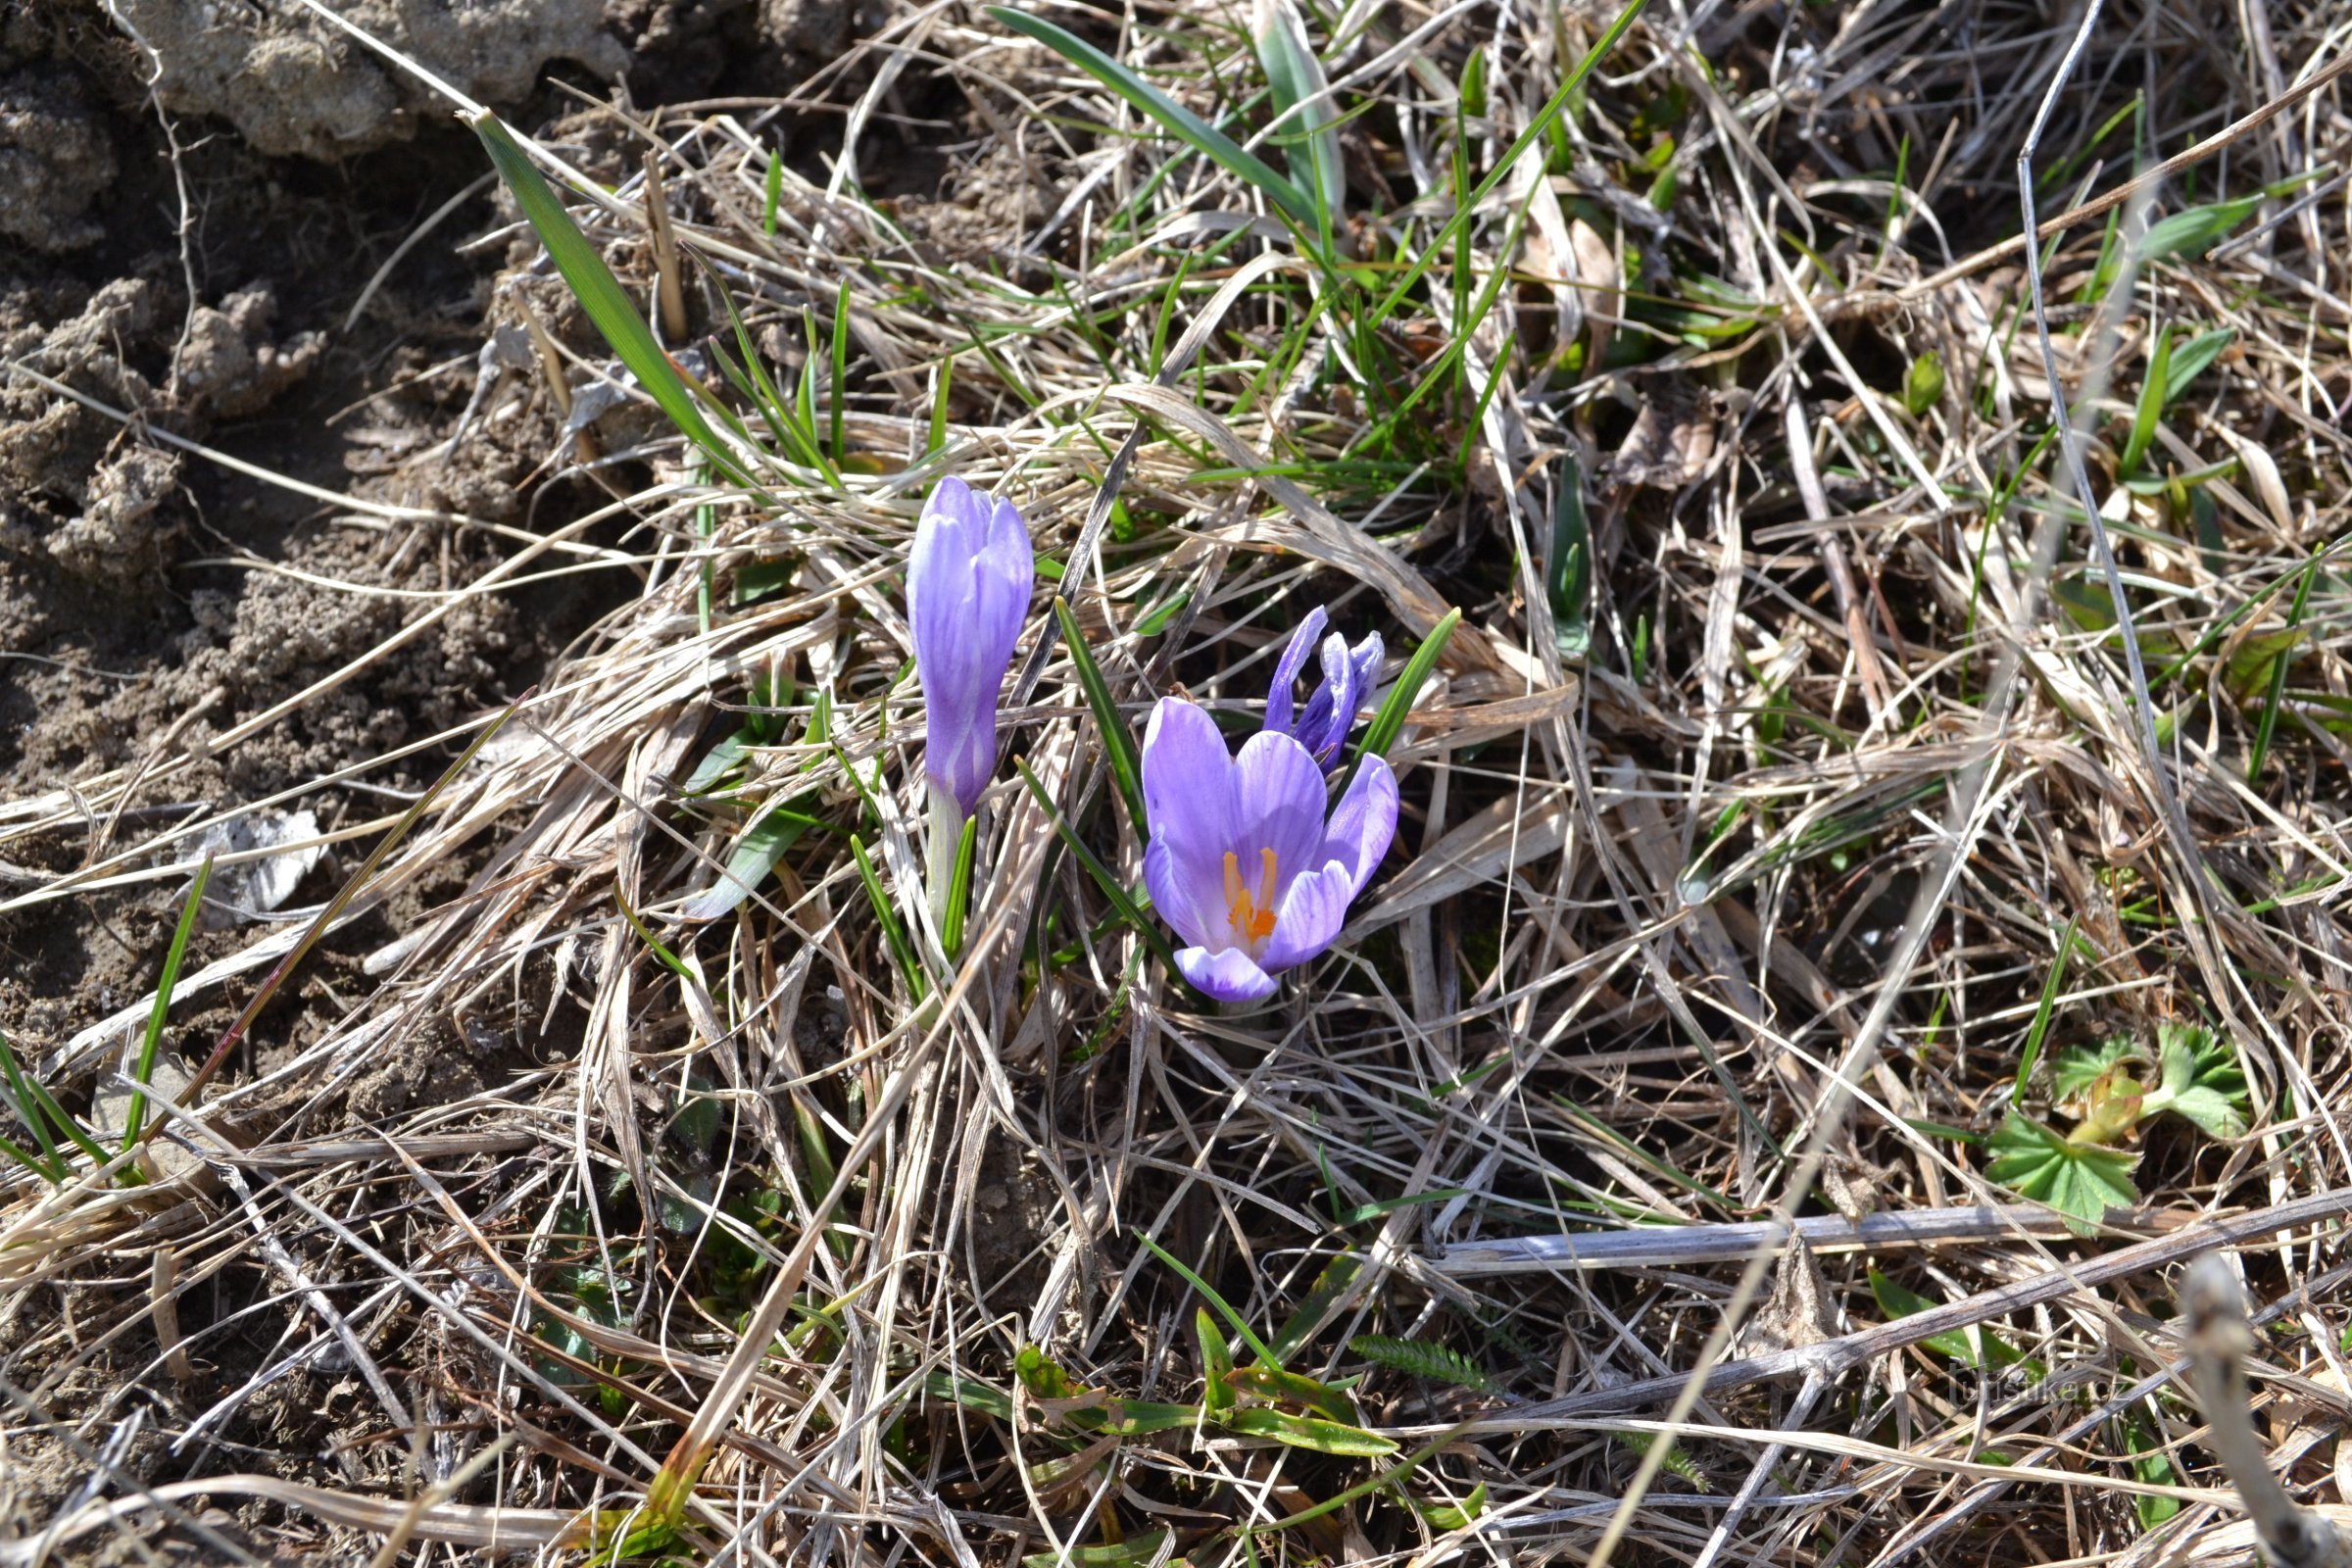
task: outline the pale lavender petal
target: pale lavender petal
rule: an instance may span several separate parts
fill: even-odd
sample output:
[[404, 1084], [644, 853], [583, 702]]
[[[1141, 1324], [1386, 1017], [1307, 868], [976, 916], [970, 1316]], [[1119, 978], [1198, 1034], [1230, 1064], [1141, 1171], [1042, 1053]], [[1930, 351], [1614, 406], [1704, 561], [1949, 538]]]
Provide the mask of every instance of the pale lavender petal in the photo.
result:
[[1165, 841], [1179, 865], [1190, 868], [1204, 864], [1221, 869], [1223, 855], [1235, 847], [1234, 764], [1222, 734], [1207, 713], [1193, 703], [1171, 698], [1157, 702], [1149, 724], [1142, 755], [1142, 771], [1148, 820], [1152, 841]]
[[1379, 668], [1385, 656], [1385, 643], [1377, 631], [1368, 633], [1356, 646], [1350, 657], [1353, 666], [1359, 706], [1373, 689]]
[[1257, 956], [1263, 969], [1273, 973], [1311, 958], [1326, 951], [1340, 933], [1356, 887], [1346, 865], [1334, 864], [1297, 876], [1283, 896], [1276, 924]]
[[1184, 862], [1171, 850], [1165, 839], [1155, 834], [1145, 855], [1145, 882], [1156, 911], [1187, 943], [1207, 948], [1231, 947], [1235, 938], [1231, 916], [1223, 896], [1221, 855], [1212, 873], [1203, 861]]
[[1293, 687], [1309, 654], [1314, 650], [1327, 619], [1326, 610], [1319, 606], [1313, 608], [1296, 629], [1277, 664], [1270, 686], [1263, 728], [1287, 734], [1295, 733]]
[[1034, 555], [1026, 526], [1017, 510], [1007, 501], [998, 500], [977, 531], [980, 535], [975, 561], [976, 592], [972, 606], [973, 620], [966, 631], [989, 657], [985, 662], [999, 668], [1008, 664], [1035, 591]]
[[1298, 741], [1269, 730], [1251, 737], [1243, 747], [1235, 763], [1234, 829], [1224, 846], [1236, 853], [1244, 885], [1254, 888], [1260, 877], [1261, 850], [1273, 850], [1279, 873], [1274, 903], [1290, 879], [1323, 864], [1324, 813], [1328, 788], [1322, 771]]
[[1376, 869], [1393, 841], [1398, 817], [1398, 793], [1394, 773], [1383, 758], [1368, 757], [1331, 816], [1318, 858], [1323, 863], [1337, 862], [1346, 869], [1353, 891], [1360, 891]]
[[964, 481], [951, 476], [942, 480], [926, 501], [909, 556], [906, 582], [907, 613], [926, 710], [925, 773], [969, 815], [995, 770], [997, 710], [1005, 673], [1034, 591], [1034, 564], [1025, 528], [1011, 503], [981, 498]]
[[1174, 956], [1181, 973], [1200, 992], [1219, 1002], [1241, 1002], [1260, 1000], [1273, 993], [1277, 982], [1246, 953], [1236, 948], [1212, 952], [1199, 946], [1179, 950]]
[[1336, 632], [1327, 637], [1320, 647], [1320, 661], [1324, 673], [1293, 733], [1319, 762], [1327, 766], [1353, 720], [1355, 702], [1353, 668], [1345, 637]]

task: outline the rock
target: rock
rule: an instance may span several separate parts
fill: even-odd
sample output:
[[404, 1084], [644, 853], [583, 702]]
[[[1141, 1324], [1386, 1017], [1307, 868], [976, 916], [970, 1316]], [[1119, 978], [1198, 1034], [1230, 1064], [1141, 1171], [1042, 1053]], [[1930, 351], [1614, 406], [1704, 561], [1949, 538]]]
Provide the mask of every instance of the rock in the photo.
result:
[[[341, 159], [409, 136], [419, 117], [451, 112], [439, 94], [331, 24], [287, 0], [118, 0], [118, 24], [143, 41], [162, 63], [157, 91], [165, 107], [178, 114], [217, 116], [230, 122], [254, 150], [266, 155]], [[442, 0], [353, 0], [337, 9], [357, 27], [405, 55], [480, 103], [513, 103], [528, 95], [551, 61], [570, 61], [608, 78], [618, 78], [628, 62], [620, 43], [603, 29], [603, 0], [480, 0], [457, 6]]]

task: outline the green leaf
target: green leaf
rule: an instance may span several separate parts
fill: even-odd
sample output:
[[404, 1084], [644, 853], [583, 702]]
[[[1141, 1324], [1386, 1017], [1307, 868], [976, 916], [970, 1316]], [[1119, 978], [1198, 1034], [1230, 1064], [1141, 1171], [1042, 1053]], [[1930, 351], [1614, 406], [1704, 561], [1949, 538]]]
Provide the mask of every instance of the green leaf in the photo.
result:
[[2159, 1028], [2159, 1057], [2160, 1089], [2146, 1100], [2149, 1109], [2169, 1110], [2191, 1121], [2216, 1140], [2233, 1140], [2246, 1135], [2247, 1081], [2230, 1046], [2203, 1027], [2167, 1022]]
[[705, 793], [743, 761], [754, 741], [749, 729], [739, 729], [713, 745], [679, 788], [680, 795], [692, 796]]
[[1357, 1427], [1318, 1418], [1298, 1416], [1268, 1408], [1254, 1407], [1234, 1411], [1224, 1423], [1231, 1431], [1327, 1454], [1354, 1457], [1377, 1457], [1396, 1452], [1398, 1446], [1392, 1440]]
[[1563, 659], [1582, 660], [1590, 650], [1589, 605], [1592, 574], [1592, 552], [1581, 464], [1573, 451], [1563, 452], [1555, 480], [1556, 492], [1550, 554], [1547, 564], [1545, 587], [1557, 651]]
[[1211, 1415], [1219, 1414], [1234, 1407], [1236, 1396], [1228, 1380], [1235, 1368], [1229, 1343], [1218, 1329], [1207, 1308], [1203, 1306], [1197, 1308], [1196, 1329], [1201, 1347], [1205, 1387], [1203, 1404]]
[[2120, 459], [2121, 471], [2132, 474], [2138, 469], [2152, 440], [2164, 407], [2169, 400], [2172, 331], [2168, 327], [2159, 329], [2150, 354], [2132, 427]]
[[853, 858], [887, 945], [900, 968], [911, 994], [919, 1000], [927, 991], [914, 952], [880, 882], [861, 839], [853, 833], [850, 842]]
[[2012, 1105], [2022, 1103], [2066, 977], [2067, 968], [2074, 952], [2081, 917], [2079, 912], [2071, 917], [2064, 937], [2060, 940], [2050, 970], [2046, 977], [2023, 1050], [2012, 1093]]
[[519, 145], [494, 115], [486, 112], [466, 118], [567, 285], [619, 359], [679, 430], [692, 439], [730, 479], [752, 489], [758, 485], [732, 450], [705, 418], [679, 371], [655, 337], [628, 291], [617, 280]]
[[2094, 1235], [2110, 1207], [2129, 1207], [2140, 1197], [2131, 1175], [2137, 1156], [2129, 1152], [2071, 1142], [2037, 1122], [2012, 1111], [1989, 1143], [1988, 1178], [2013, 1189], [2023, 1198], [2046, 1204], [2065, 1216], [2069, 1228], [2082, 1237]]
[[133, 1077], [142, 1090], [132, 1095], [126, 1112], [122, 1149], [127, 1151], [139, 1136], [146, 1104], [144, 1088], [153, 1082], [153, 1072], [180, 969], [214, 866], [214, 856], [208, 854], [196, 872], [158, 979], [155, 1003], [142, 1040]]
[[1360, 1254], [1342, 1251], [1325, 1266], [1306, 1295], [1269, 1345], [1277, 1364], [1287, 1364], [1320, 1326], [1328, 1308], [1349, 1289], [1360, 1274], [1364, 1263]]
[[1481, 1482], [1465, 1498], [1460, 1506], [1440, 1503], [1425, 1504], [1413, 1499], [1414, 1509], [1436, 1529], [1446, 1531], [1462, 1529], [1477, 1520], [1484, 1512], [1488, 1492], [1487, 1484]]
[[960, 956], [966, 927], [976, 854], [977, 817], [967, 817], [964, 822], [957, 844], [941, 930], [942, 946], [947, 956], [952, 959]]
[[763, 882], [781, 856], [789, 851], [812, 820], [804, 809], [816, 802], [807, 795], [790, 806], [779, 805], [754, 820], [730, 852], [725, 870], [713, 886], [694, 896], [681, 907], [680, 916], [687, 921], [714, 920], [740, 905]]
[[1080, 685], [1102, 739], [1104, 758], [1138, 838], [1149, 838], [1149, 829], [1140, 777], [1140, 764], [1134, 738], [1082, 634], [1077, 619], [1064, 599], [1057, 595], [1054, 602], [1054, 611]]
[[2059, 1054], [2054, 1071], [2056, 1096], [2061, 1105], [2080, 1105], [2094, 1084], [2112, 1068], [2128, 1060], [2139, 1059], [2134, 1044], [2129, 1035], [2116, 1035], [2094, 1046], [2071, 1048]]
[[1065, 846], [1087, 871], [1122, 920], [1131, 926], [1150, 950], [1161, 960], [1168, 974], [1191, 991], [1175, 961], [1174, 952], [1163, 933], [1054, 806], [1050, 796], [1023, 759], [1015, 759], [1015, 766], [1042, 809], [1046, 812]]
[[[2168, 1455], [2135, 1416], [2129, 1416], [2123, 1421], [2126, 1450], [2133, 1456], [2132, 1469], [2136, 1480], [2149, 1485], [2180, 1486], [2180, 1479]], [[2167, 1522], [2180, 1512], [2182, 1504], [2176, 1498], [2135, 1494], [2132, 1500], [2142, 1531], [2150, 1531]]]
[[1940, 401], [1946, 382], [1946, 373], [1940, 354], [1929, 349], [1914, 359], [1906, 374], [1902, 394], [1903, 406], [1915, 417], [1923, 416]]
[[1273, 1367], [1276, 1363], [1270, 1349], [1249, 1325], [1247, 1321], [1203, 1277], [1139, 1229], [1135, 1234], [1139, 1242], [1159, 1260], [1173, 1270], [1230, 1324], [1262, 1363]]
[[1448, 1347], [1428, 1342], [1372, 1335], [1360, 1335], [1349, 1339], [1350, 1351], [1379, 1365], [1430, 1381], [1485, 1392], [1493, 1390], [1493, 1380], [1479, 1367]]
[[[1975, 1338], [1963, 1329], [1935, 1334], [1920, 1343], [1973, 1369], [1986, 1362], [1995, 1365], [2012, 1365], [2024, 1360], [2024, 1354], [1988, 1329], [1980, 1328], [1985, 1351], [1981, 1362]], [[1903, 1287], [1874, 1267], [1867, 1272], [1872, 1293], [1882, 1312], [1890, 1322], [1935, 1308], [1937, 1303]]]
[[2142, 265], [2179, 254], [2202, 255], [2204, 251], [2252, 214], [2271, 194], [2267, 191], [2239, 199], [2188, 208], [2150, 225], [2139, 245], [2139, 258]]
[[1367, 727], [1348, 775], [1349, 781], [1365, 757], [1385, 756], [1399, 736], [1411, 706], [1438, 661], [1461, 615], [1459, 609], [1448, 610], [1422, 641]]
[[1316, 200], [1318, 232], [1326, 236], [1345, 220], [1346, 179], [1340, 138], [1340, 117], [1329, 90], [1329, 82], [1293, 0], [1260, 0], [1256, 8], [1255, 42], [1261, 65], [1265, 68], [1277, 117], [1271, 137], [1285, 145], [1292, 184]]
[[1169, 1532], [1160, 1528], [1116, 1544], [1067, 1547], [1059, 1552], [1033, 1553], [1022, 1557], [1024, 1568], [1123, 1568], [1127, 1564], [1149, 1563], [1157, 1557]]
[[1317, 224], [1316, 206], [1297, 185], [1189, 110], [1173, 101], [1123, 64], [1054, 23], [1003, 6], [991, 6], [987, 13], [1002, 24], [1043, 44], [1091, 74], [1135, 107], [1220, 167], [1257, 188], [1303, 227]]
[[1482, 46], [1472, 50], [1463, 70], [1459, 85], [1460, 106], [1463, 114], [1473, 119], [1484, 119], [1488, 106], [1486, 52]]
[[2202, 333], [2179, 345], [2172, 353], [2166, 403], [2176, 401], [2195, 378], [2213, 364], [2234, 339], [2234, 329], [2217, 328]]
[[1268, 1401], [1289, 1401], [1344, 1424], [1352, 1424], [1358, 1417], [1352, 1402], [1345, 1393], [1306, 1375], [1263, 1364], [1234, 1370], [1227, 1379], [1236, 1392]]

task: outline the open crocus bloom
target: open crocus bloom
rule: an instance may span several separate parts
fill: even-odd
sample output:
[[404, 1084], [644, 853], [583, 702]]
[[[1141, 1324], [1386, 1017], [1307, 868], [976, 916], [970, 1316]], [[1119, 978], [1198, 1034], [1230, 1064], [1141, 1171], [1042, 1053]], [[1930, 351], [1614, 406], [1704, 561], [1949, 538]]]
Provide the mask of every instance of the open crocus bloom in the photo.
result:
[[1298, 740], [1270, 729], [1250, 738], [1236, 757], [1207, 713], [1189, 702], [1163, 698], [1152, 710], [1141, 766], [1150, 832], [1144, 876], [1157, 910], [1189, 945], [1175, 955], [1179, 968], [1200, 991], [1222, 1002], [1263, 999], [1275, 989], [1274, 974], [1324, 953], [1339, 935], [1350, 904], [1375, 870], [1394, 838], [1399, 806], [1395, 776], [1383, 759], [1368, 758], [1327, 819], [1328, 787], [1321, 767]]
[[[1326, 772], [1337, 770], [1346, 738], [1372, 684], [1385, 651], [1378, 633], [1369, 633], [1351, 652], [1340, 633], [1323, 636], [1328, 614], [1320, 606], [1311, 610], [1295, 632], [1277, 665], [1267, 700], [1265, 730], [1289, 735], [1300, 743]], [[1319, 647], [1323, 678], [1294, 718], [1293, 686], [1311, 652]]]
[[1034, 558], [1026, 526], [1012, 503], [978, 495], [959, 477], [940, 480], [921, 513], [906, 574], [907, 611], [926, 708], [925, 766], [935, 802], [953, 802], [956, 826], [971, 815], [997, 764], [997, 703], [1035, 587]]

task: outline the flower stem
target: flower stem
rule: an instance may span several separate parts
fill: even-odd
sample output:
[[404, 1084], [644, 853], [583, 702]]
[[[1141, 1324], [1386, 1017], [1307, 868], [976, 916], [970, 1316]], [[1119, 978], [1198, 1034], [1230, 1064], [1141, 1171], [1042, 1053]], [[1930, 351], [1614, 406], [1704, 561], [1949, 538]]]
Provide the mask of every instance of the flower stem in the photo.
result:
[[[945, 944], [951, 920], [956, 864], [966, 820], [953, 794], [934, 785], [929, 788], [929, 825], [924, 872], [930, 911]], [[955, 922], [960, 928], [960, 910]]]

